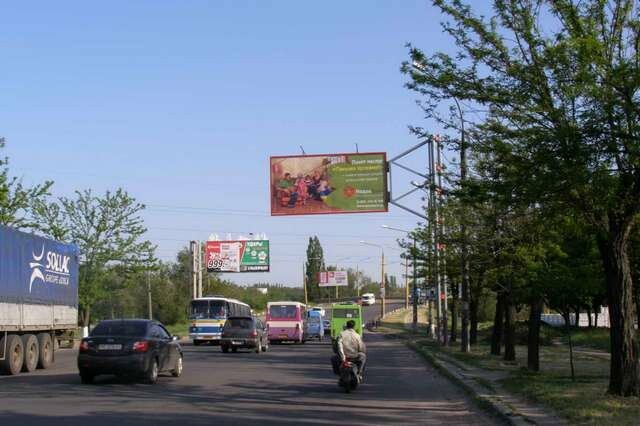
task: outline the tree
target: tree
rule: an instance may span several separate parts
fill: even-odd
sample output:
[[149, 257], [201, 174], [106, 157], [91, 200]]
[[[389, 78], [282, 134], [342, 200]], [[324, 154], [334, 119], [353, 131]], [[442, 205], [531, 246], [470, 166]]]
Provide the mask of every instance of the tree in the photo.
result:
[[318, 273], [325, 270], [325, 266], [323, 250], [319, 240], [317, 236], [309, 237], [309, 241], [307, 250], [306, 273], [306, 283], [309, 300], [318, 300], [322, 298], [321, 290], [318, 284]]
[[[48, 195], [53, 182], [49, 181], [30, 187], [25, 186], [20, 178], [10, 176], [8, 166], [8, 158], [0, 158], [0, 224], [13, 227], [18, 229], [31, 228], [29, 229], [37, 228], [37, 223], [33, 217], [33, 204], [42, 200]], [[0, 149], [4, 149], [6, 141], [5, 138], [0, 137]]]
[[107, 276], [107, 265], [121, 265], [125, 271], [132, 272], [150, 268], [155, 262], [154, 254], [155, 246], [148, 241], [141, 239], [146, 232], [143, 220], [139, 213], [145, 208], [121, 188], [114, 192], [108, 191], [101, 197], [94, 195], [91, 190], [76, 191], [75, 198], [60, 197], [50, 203], [58, 206], [40, 206], [38, 211], [56, 212], [52, 214], [40, 216], [41, 228], [59, 238], [75, 244], [79, 247], [81, 258], [79, 281], [79, 299], [80, 321], [81, 325], [89, 325], [92, 304], [104, 297], [104, 280]]
[[640, 35], [637, 5], [634, 0], [588, 0], [577, 2], [570, 0], [493, 0], [494, 16], [489, 20], [475, 15], [472, 9], [460, 0], [434, 0], [434, 4], [451, 20], [443, 25], [454, 40], [457, 48], [455, 59], [446, 53], [439, 52], [427, 57], [419, 49], [411, 48], [411, 59], [429, 71], [421, 74], [412, 73], [413, 86], [437, 102], [444, 89], [461, 101], [475, 103], [485, 109], [485, 115], [477, 125], [487, 136], [484, 142], [489, 149], [508, 148], [516, 160], [509, 167], [519, 167], [520, 179], [513, 182], [522, 196], [534, 203], [559, 203], [565, 208], [580, 214], [590, 225], [597, 239], [606, 282], [611, 324], [611, 355], [609, 389], [613, 395], [640, 395], [632, 278], [628, 253], [629, 238], [640, 210], [640, 98], [636, 95], [640, 89], [640, 64], [638, 60]]

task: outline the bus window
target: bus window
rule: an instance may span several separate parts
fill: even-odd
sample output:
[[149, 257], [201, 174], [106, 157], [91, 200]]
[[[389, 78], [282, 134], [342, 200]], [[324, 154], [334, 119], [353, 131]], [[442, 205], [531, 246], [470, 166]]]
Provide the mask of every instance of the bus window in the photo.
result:
[[204, 300], [195, 300], [191, 302], [191, 309], [189, 318], [193, 320], [198, 319], [204, 319], [208, 318], [209, 312], [209, 305], [208, 301]]
[[213, 300], [209, 302], [210, 307], [209, 308], [209, 319], [225, 319], [227, 315], [227, 303], [224, 301]]

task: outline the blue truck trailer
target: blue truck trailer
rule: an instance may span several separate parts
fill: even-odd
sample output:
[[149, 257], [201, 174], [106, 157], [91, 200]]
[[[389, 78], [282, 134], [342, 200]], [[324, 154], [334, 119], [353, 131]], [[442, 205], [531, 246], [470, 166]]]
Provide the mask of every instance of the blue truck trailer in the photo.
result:
[[54, 352], [57, 346], [57, 339], [77, 329], [78, 301], [79, 252], [75, 246], [23, 232], [4, 226], [0, 226], [0, 373], [15, 375], [21, 372], [30, 372], [38, 368], [48, 368], [54, 361]]

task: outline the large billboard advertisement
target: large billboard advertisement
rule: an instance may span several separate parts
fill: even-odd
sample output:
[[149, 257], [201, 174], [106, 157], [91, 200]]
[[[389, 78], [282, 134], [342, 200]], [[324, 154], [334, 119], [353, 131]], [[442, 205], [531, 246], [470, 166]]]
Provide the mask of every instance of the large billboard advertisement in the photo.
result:
[[272, 216], [289, 215], [352, 213], [383, 212], [388, 211], [387, 198], [387, 165], [385, 153], [348, 153], [342, 154], [288, 156], [278, 156], [270, 158], [271, 212]]
[[319, 287], [327, 287], [344, 286], [348, 286], [348, 276], [347, 271], [323, 271], [318, 273], [318, 277]]
[[269, 240], [241, 240], [239, 241], [207, 241], [206, 248], [206, 264], [208, 272], [269, 272], [270, 268], [269, 247]]

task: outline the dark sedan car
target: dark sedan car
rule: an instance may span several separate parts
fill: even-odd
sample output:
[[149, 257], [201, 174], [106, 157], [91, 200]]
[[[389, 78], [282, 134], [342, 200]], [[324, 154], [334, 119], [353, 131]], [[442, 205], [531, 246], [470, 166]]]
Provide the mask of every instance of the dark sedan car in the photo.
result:
[[268, 334], [265, 325], [260, 319], [246, 316], [239, 316], [235, 317], [229, 317], [226, 322], [223, 329], [220, 342], [222, 352], [226, 353], [231, 349], [234, 353], [240, 348], [248, 348], [253, 349], [257, 353], [268, 350]]
[[120, 376], [133, 376], [140, 377], [146, 382], [152, 384], [157, 381], [159, 372], [169, 372], [175, 377], [179, 377], [183, 369], [183, 353], [176, 337], [172, 337], [162, 324], [149, 320], [107, 320], [99, 323], [91, 332], [89, 336], [81, 341], [77, 363], [82, 382], [86, 384], [92, 383], [95, 376], [105, 374], [114, 374]]

